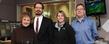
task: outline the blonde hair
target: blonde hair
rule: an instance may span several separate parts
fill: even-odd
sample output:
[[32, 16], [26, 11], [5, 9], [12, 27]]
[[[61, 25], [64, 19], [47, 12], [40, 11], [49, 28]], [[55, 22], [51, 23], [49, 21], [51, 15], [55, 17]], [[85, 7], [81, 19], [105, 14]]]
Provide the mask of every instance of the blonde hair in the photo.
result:
[[59, 13], [62, 13], [64, 17], [64, 19], [65, 23], [67, 18], [65, 13], [63, 13], [65, 12], [61, 10], [57, 12], [56, 17], [57, 17]]

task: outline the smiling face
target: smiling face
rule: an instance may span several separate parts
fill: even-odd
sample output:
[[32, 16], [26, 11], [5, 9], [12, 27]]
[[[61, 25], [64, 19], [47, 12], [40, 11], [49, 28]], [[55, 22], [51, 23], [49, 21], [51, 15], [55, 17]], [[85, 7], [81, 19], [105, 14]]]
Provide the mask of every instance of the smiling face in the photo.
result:
[[57, 17], [58, 22], [64, 22], [64, 18], [65, 20], [64, 15], [63, 13], [59, 13], [58, 12]]
[[30, 24], [30, 17], [29, 16], [25, 16], [22, 18], [22, 22], [21, 22], [24, 27], [28, 27]]
[[85, 14], [85, 10], [83, 5], [78, 5], [76, 8], [76, 16], [80, 18], [84, 16]]
[[36, 4], [34, 8], [35, 8], [35, 14], [38, 16], [42, 15], [43, 11], [43, 6], [40, 4]]

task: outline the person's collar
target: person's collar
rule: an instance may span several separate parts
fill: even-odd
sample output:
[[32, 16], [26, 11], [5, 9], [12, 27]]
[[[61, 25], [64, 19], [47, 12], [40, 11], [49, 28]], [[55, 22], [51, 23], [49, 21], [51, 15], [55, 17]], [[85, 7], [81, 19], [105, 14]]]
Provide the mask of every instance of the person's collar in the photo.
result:
[[31, 24], [30, 24], [26, 27], [21, 24], [21, 26], [20, 27], [24, 30], [26, 30], [31, 27]]
[[43, 15], [39, 15], [41, 16], [34, 16], [37, 18], [43, 17]]
[[62, 22], [57, 22], [57, 23], [59, 27], [64, 27], [62, 26], [66, 23], [64, 21]]
[[79, 22], [81, 22], [85, 20], [86, 16], [84, 16], [80, 18], [76, 17], [76, 21]]
[[66, 22], [58, 23], [60, 22], [56, 22], [55, 25], [55, 26], [58, 30], [59, 32], [61, 28], [62, 27], [63, 27], [65, 23]]

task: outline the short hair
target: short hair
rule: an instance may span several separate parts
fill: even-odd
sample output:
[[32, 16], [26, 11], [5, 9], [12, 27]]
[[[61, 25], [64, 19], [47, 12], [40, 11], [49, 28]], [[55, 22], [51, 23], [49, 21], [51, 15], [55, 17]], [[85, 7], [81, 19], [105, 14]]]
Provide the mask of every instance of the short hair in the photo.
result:
[[76, 5], [76, 9], [78, 6], [83, 6], [84, 10], [85, 9], [85, 5], [81, 3], [80, 3]]
[[23, 12], [22, 14], [21, 12], [20, 20], [22, 23], [22, 19], [25, 17], [29, 17], [31, 21], [31, 18], [28, 14], [27, 12]]
[[42, 5], [42, 9], [44, 9], [44, 4], [40, 2], [36, 2], [34, 5], [34, 9], [37, 4], [41, 4]]

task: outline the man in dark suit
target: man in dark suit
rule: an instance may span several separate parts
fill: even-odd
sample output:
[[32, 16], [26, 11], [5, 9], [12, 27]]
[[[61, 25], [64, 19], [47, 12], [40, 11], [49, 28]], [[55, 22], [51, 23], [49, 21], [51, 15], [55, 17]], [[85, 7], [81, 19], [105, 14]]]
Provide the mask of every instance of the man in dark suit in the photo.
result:
[[39, 2], [34, 4], [35, 12], [34, 25], [33, 23], [35, 35], [34, 38], [34, 43], [37, 44], [52, 44], [52, 36], [53, 38], [52, 34], [53, 36], [53, 31], [51, 30], [53, 30], [52, 26], [53, 28], [52, 20], [47, 18], [42, 15], [44, 7], [45, 6], [41, 3]]

